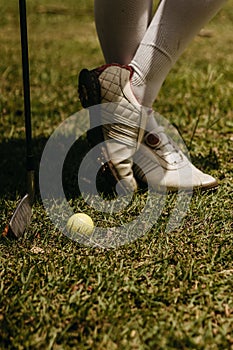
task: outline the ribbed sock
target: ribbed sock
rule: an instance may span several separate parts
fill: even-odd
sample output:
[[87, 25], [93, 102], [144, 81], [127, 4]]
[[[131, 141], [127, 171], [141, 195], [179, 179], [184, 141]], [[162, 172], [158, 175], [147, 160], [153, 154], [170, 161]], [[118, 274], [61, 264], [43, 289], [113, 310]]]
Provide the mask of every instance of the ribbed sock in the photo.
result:
[[151, 107], [158, 94], [161, 87], [170, 70], [185, 49], [189, 43], [200, 30], [216, 13], [227, 0], [162, 0], [139, 46], [135, 55], [130, 64], [134, 68], [135, 72], [132, 79], [132, 88], [139, 102], [145, 106]]
[[129, 64], [133, 57], [147, 29], [151, 19], [151, 16], [153, 0], [95, 0], [95, 22], [98, 36], [105, 59], [107, 63]]

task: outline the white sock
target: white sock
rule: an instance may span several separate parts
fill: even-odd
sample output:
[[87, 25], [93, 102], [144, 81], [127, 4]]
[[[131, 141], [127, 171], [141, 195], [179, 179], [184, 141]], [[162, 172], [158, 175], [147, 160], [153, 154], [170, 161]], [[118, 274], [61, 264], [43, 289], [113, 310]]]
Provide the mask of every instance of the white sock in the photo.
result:
[[226, 0], [162, 0], [141, 42], [135, 55], [130, 64], [134, 68], [135, 72], [132, 79], [132, 88], [139, 102], [145, 106], [151, 107], [168, 73], [188, 44], [200, 30], [214, 15], [221, 7]]
[[97, 32], [106, 63], [112, 63], [129, 64], [131, 61], [146, 31], [151, 19], [151, 15], [153, 0], [95, 0], [95, 21]]

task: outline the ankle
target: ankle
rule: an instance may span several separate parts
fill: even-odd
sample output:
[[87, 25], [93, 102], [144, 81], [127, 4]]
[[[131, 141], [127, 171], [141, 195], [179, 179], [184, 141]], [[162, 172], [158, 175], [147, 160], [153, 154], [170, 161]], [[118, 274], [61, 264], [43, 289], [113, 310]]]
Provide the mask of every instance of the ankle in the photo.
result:
[[153, 99], [148, 98], [150, 94], [149, 95], [148, 88], [146, 82], [143, 78], [138, 70], [131, 66], [129, 66], [133, 68], [133, 73], [130, 80], [131, 86], [132, 91], [135, 96], [135, 97], [139, 103], [145, 107], [150, 108], [152, 108], [153, 102], [154, 102]]

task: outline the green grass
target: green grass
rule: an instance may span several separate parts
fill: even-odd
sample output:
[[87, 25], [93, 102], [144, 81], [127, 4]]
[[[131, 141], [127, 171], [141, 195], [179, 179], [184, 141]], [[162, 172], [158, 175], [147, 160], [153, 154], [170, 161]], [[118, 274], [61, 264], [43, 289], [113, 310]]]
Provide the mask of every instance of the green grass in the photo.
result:
[[[100, 350], [195, 349], [233, 349], [233, 275], [232, 178], [233, 168], [232, 61], [232, 36], [233, 2], [230, 0], [205, 29], [201, 36], [197, 36], [171, 72], [164, 84], [155, 106], [159, 112], [177, 126], [187, 145], [194, 163], [201, 169], [217, 177], [220, 182], [218, 190], [211, 193], [195, 193], [186, 216], [180, 227], [167, 234], [165, 229], [172, 206], [172, 200], [168, 202], [158, 222], [147, 235], [133, 243], [114, 250], [92, 249], [80, 246], [63, 235], [54, 227], [43, 208], [38, 188], [32, 222], [21, 239], [0, 238], [1, 253], [0, 286], [0, 349], [96, 349]], [[39, 4], [28, 1], [28, 19], [30, 50], [31, 91], [34, 149], [38, 165], [46, 140], [62, 121], [81, 108], [76, 92], [77, 74], [83, 66], [94, 67], [103, 63], [93, 21], [93, 2], [89, 0], [71, 0], [54, 2], [42, 0]], [[0, 73], [1, 78], [0, 93], [0, 185], [1, 232], [3, 231], [20, 199], [26, 191], [24, 162], [25, 152], [18, 11], [17, 1], [0, 2], [0, 38], [1, 50]], [[146, 194], [138, 194], [133, 202], [122, 215], [112, 215], [97, 213], [78, 196], [72, 198], [72, 205], [80, 211], [90, 214], [97, 225], [107, 226], [132, 219], [139, 211], [146, 199]], [[86, 149], [86, 140], [82, 139], [82, 149]]]

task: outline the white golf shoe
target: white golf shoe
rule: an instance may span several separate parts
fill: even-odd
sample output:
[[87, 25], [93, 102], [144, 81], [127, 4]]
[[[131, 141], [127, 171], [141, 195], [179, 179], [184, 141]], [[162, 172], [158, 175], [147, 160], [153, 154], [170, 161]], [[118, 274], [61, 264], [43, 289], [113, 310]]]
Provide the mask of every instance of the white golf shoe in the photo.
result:
[[139, 149], [134, 156], [134, 173], [136, 178], [141, 182], [149, 185], [155, 189], [164, 191], [168, 190], [173, 191], [183, 190], [190, 191], [194, 189], [209, 189], [218, 186], [218, 182], [211, 176], [202, 172], [193, 165], [169, 135], [168, 127], [174, 136], [175, 128], [168, 124], [164, 128], [158, 124], [155, 118], [156, 114], [152, 111], [147, 123], [147, 130], [144, 136], [143, 141]]
[[115, 64], [110, 64], [91, 70], [84, 69], [80, 72], [78, 90], [81, 103], [84, 108], [95, 106], [89, 109], [90, 117], [90, 129], [87, 134], [88, 140], [92, 148], [98, 144], [100, 156], [97, 157], [104, 171], [109, 170], [105, 173], [112, 175], [117, 183], [125, 190], [136, 191], [138, 182], [148, 184], [155, 189], [164, 191], [168, 190], [175, 191], [181, 190], [204, 189], [214, 188], [218, 185], [217, 181], [211, 176], [197, 169], [168, 134], [167, 126], [163, 127], [157, 122], [153, 111], [140, 105], [132, 92], [130, 82], [133, 72], [132, 67]]
[[[148, 115], [136, 99], [131, 89], [130, 81], [133, 71], [131, 67], [127, 66], [121, 66], [117, 64], [111, 64], [92, 70], [83, 69], [80, 73], [78, 90], [81, 103], [84, 108], [95, 106], [97, 108], [90, 108], [90, 130], [87, 135], [88, 140], [92, 147], [101, 142], [100, 150], [101, 152], [100, 162], [107, 165], [115, 179], [118, 182], [127, 190], [135, 191], [138, 187], [132, 170], [133, 160], [132, 158], [138, 148], [142, 140]], [[97, 124], [102, 126], [95, 128]]]

